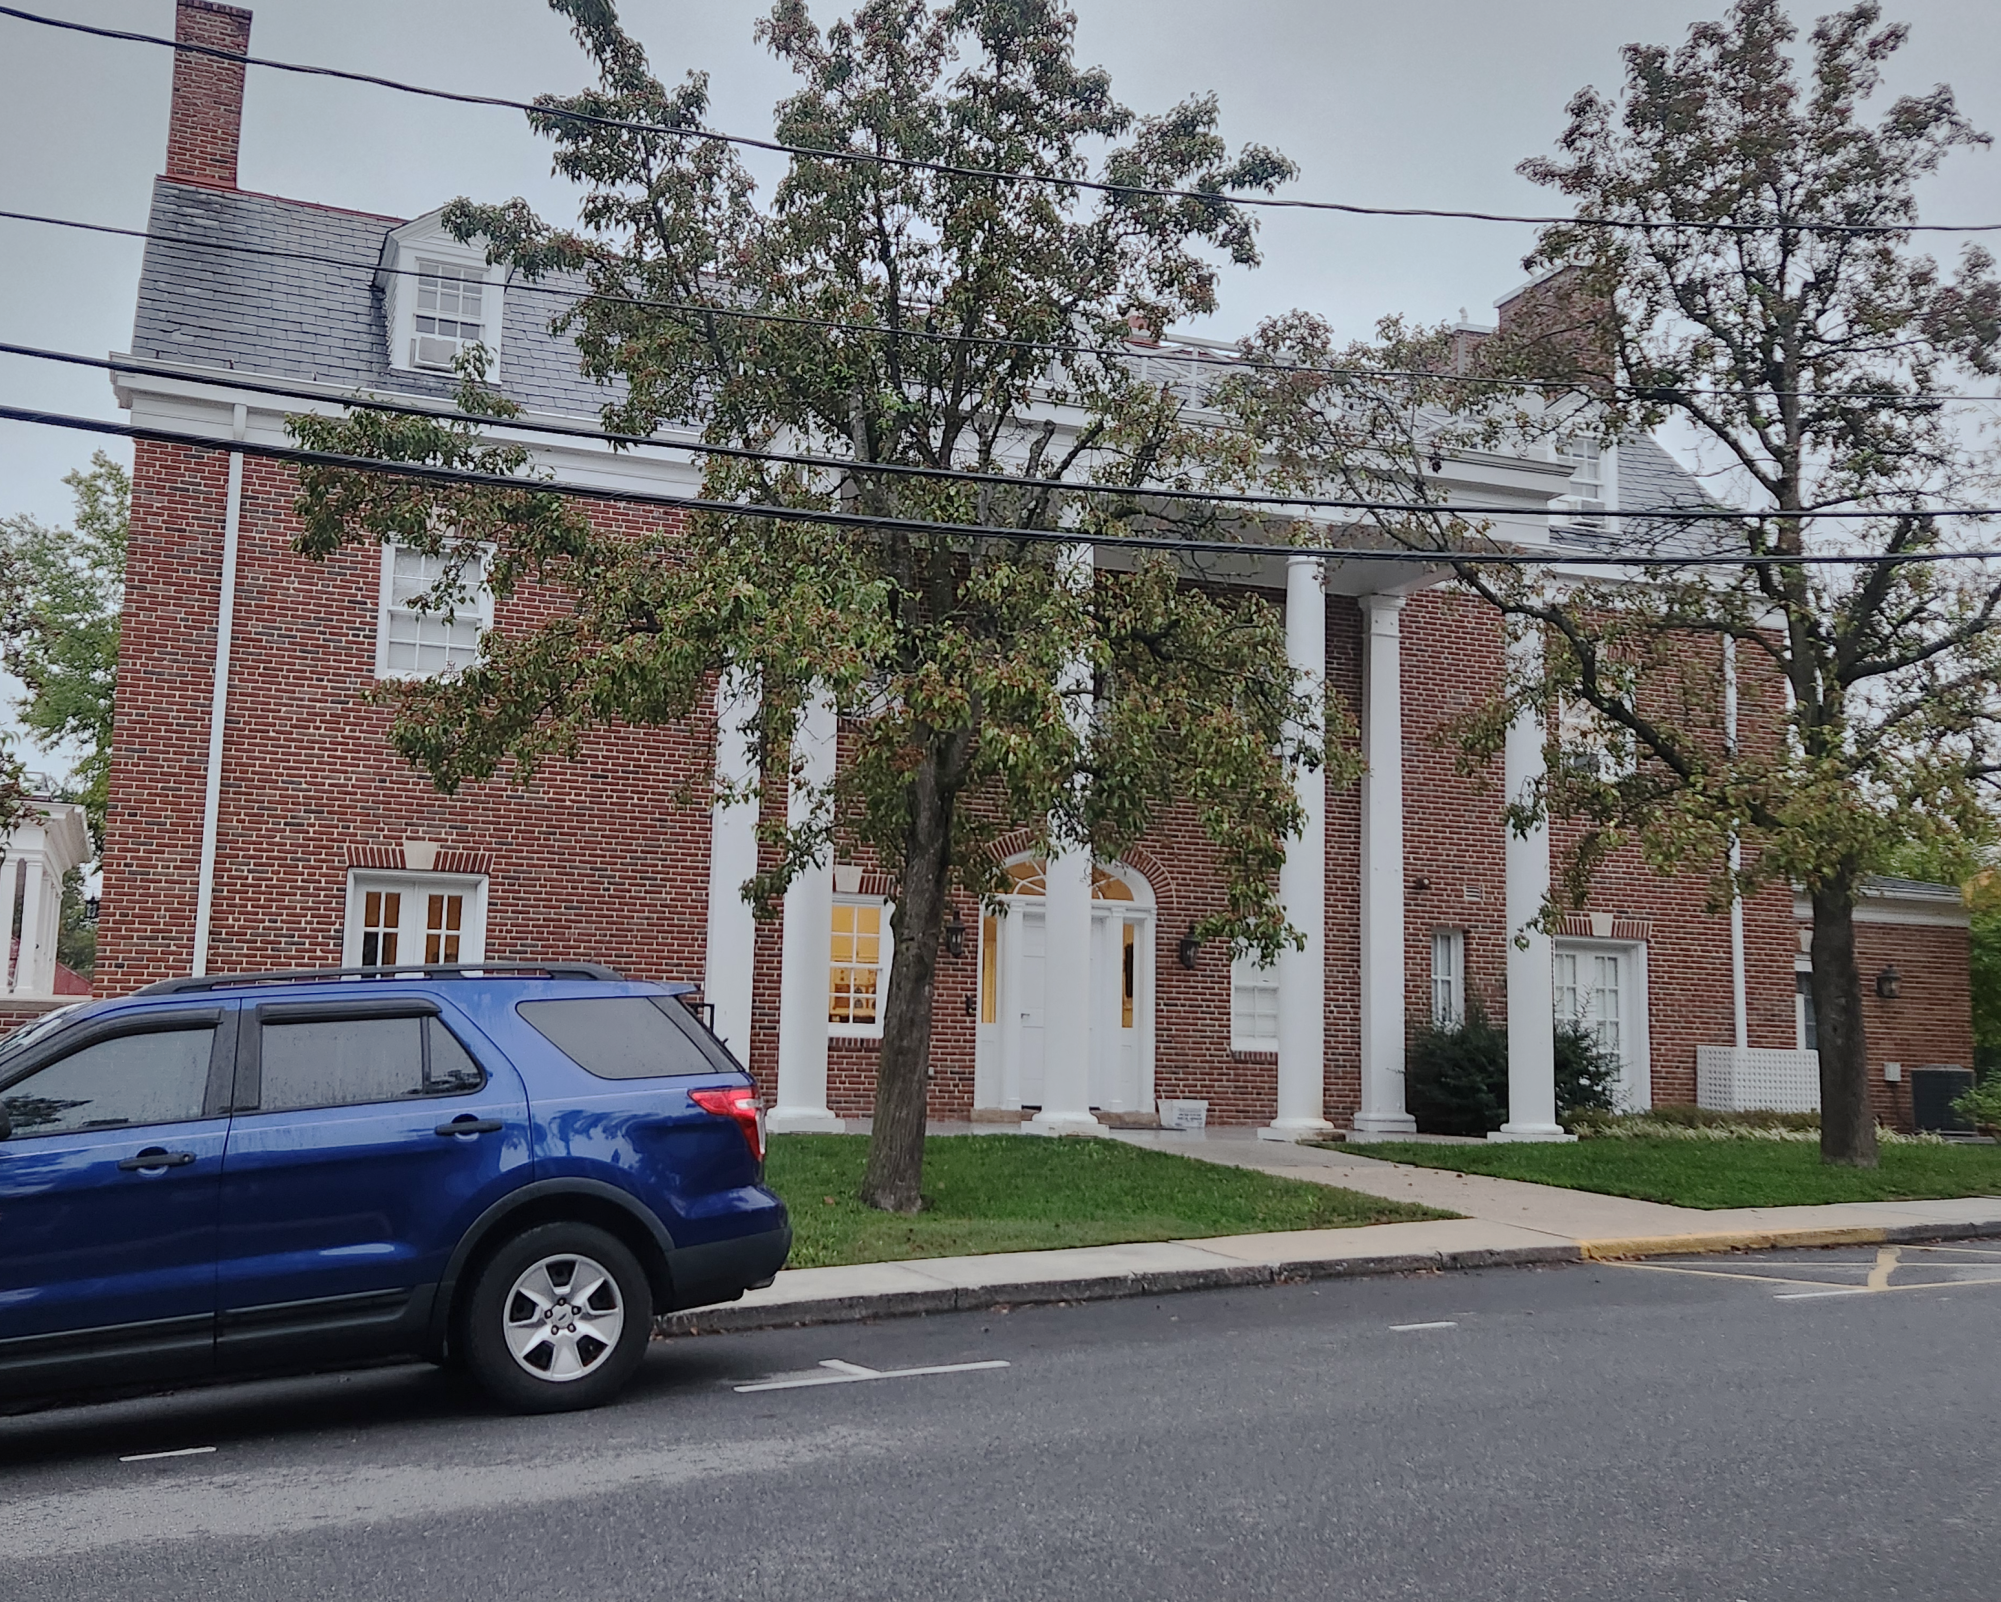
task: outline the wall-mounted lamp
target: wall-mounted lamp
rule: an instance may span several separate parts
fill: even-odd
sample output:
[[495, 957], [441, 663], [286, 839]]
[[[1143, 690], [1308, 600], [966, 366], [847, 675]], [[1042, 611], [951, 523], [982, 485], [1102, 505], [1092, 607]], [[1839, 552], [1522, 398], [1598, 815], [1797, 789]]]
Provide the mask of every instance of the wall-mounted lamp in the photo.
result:
[[1887, 1000], [1897, 999], [1900, 993], [1902, 977], [1895, 964], [1886, 964], [1876, 977], [1875, 985], [1878, 996]]
[[943, 931], [945, 948], [950, 955], [956, 958], [963, 954], [965, 942], [966, 926], [955, 911], [952, 920]]
[[1183, 968], [1192, 971], [1197, 968], [1199, 955], [1202, 943], [1196, 932], [1195, 926], [1191, 925], [1177, 945], [1177, 958]]

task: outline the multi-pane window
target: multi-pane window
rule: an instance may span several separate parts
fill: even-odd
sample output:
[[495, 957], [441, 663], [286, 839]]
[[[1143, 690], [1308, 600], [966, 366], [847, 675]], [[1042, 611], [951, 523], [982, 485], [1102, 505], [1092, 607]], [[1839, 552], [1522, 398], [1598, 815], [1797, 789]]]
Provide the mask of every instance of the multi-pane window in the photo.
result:
[[887, 906], [881, 901], [837, 900], [832, 909], [828, 1015], [830, 1028], [834, 1033], [875, 1035], [881, 1030], [881, 1007], [888, 971]]
[[1604, 1049], [1614, 1057], [1623, 1057], [1623, 959], [1616, 953], [1559, 950], [1553, 953], [1552, 964], [1555, 1016], [1560, 1023], [1574, 1023], [1584, 1026]]
[[483, 563], [477, 555], [465, 560], [459, 570], [455, 594], [440, 597], [437, 590], [457, 558], [442, 552], [433, 555], [410, 547], [390, 546], [384, 552], [378, 639], [378, 675], [385, 677], [429, 677], [462, 669], [477, 660], [481, 633], [492, 621], [491, 594], [483, 585]]
[[482, 342], [484, 329], [482, 299], [485, 269], [419, 260], [410, 365], [414, 367], [450, 370], [462, 350]]
[[1445, 1027], [1456, 1026], [1464, 1020], [1465, 1011], [1464, 931], [1459, 929], [1437, 929], [1432, 936], [1432, 987], [1431, 1014], [1433, 1023]]
[[345, 959], [348, 966], [442, 965], [479, 962], [484, 956], [484, 881], [476, 877], [438, 874], [385, 874], [359, 872], [351, 876]]
[[1607, 452], [1598, 440], [1571, 439], [1557, 443], [1557, 459], [1572, 467], [1569, 494], [1564, 501], [1575, 524], [1596, 529], [1604, 526], [1603, 514], [1607, 509], [1610, 497], [1607, 492]]
[[1797, 1048], [1801, 1050], [1818, 1050], [1817, 1023], [1812, 988], [1812, 974], [1810, 970], [1796, 971], [1795, 1019]]
[[1278, 1039], [1279, 984], [1276, 968], [1261, 965], [1252, 956], [1241, 956], [1232, 961], [1231, 1049], [1240, 1052], [1276, 1052]]
[[363, 894], [363, 913], [361, 926], [359, 966], [392, 965], [399, 960], [403, 892], [394, 890], [372, 889]]

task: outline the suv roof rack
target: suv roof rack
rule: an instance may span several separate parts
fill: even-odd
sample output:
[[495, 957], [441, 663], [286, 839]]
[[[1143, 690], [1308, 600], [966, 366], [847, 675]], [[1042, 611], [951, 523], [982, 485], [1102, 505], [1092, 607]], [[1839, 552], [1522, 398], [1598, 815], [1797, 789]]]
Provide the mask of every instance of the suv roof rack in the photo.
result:
[[593, 963], [484, 962], [442, 965], [405, 965], [289, 970], [183, 977], [159, 981], [135, 992], [139, 995], [179, 994], [229, 988], [312, 983], [334, 980], [393, 979], [466, 979], [535, 976], [550, 978], [624, 982], [627, 977], [607, 966]]

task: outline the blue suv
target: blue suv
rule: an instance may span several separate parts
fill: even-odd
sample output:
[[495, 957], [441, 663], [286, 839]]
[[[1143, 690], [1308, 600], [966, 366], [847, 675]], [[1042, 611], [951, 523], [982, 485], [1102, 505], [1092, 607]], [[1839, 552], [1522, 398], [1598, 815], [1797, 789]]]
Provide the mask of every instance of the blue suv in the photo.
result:
[[641, 1363], [656, 1313], [732, 1299], [774, 1278], [792, 1238], [784, 1204], [763, 1185], [763, 1117], [750, 1078], [681, 999], [691, 987], [633, 982], [593, 964], [515, 967], [336, 970], [175, 980], [52, 1015], [0, 1045], [0, 1397], [327, 1366], [407, 1354], [464, 1367], [501, 1404], [523, 1411], [560, 1411], [608, 1401]]

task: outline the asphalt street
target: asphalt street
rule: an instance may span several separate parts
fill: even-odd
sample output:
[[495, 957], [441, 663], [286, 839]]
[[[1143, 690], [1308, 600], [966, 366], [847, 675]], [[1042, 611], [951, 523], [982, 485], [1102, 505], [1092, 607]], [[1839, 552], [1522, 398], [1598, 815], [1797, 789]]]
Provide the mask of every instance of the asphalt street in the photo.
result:
[[446, 1374], [408, 1367], [181, 1393], [0, 1419], [0, 1594], [27, 1598], [396, 1599], [515, 1598], [1290, 1598], [1982, 1599], [2001, 1593], [2001, 1463], [1996, 1427], [2001, 1248], [1803, 1253], [1364, 1280], [659, 1342], [627, 1399], [604, 1412], [533, 1421], [496, 1416]]

